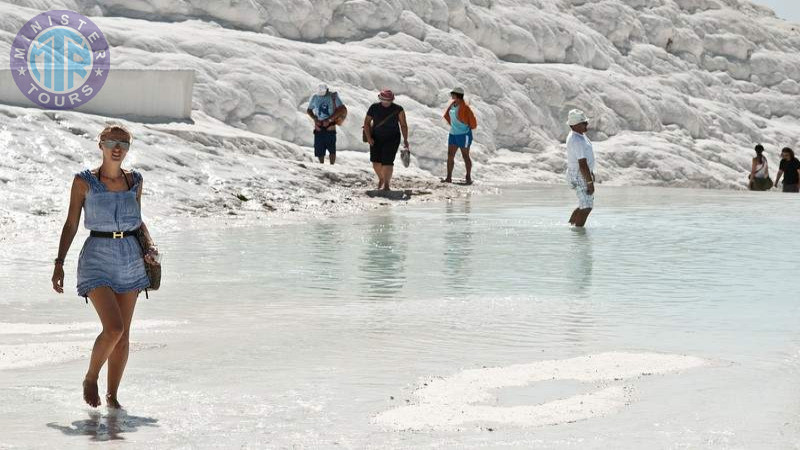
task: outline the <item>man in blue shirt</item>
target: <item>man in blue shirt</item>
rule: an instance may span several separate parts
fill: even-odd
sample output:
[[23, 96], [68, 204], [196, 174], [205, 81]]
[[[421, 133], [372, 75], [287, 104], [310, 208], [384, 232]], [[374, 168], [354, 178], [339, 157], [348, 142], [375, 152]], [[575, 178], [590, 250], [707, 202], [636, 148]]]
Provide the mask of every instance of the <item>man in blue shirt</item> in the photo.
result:
[[317, 93], [311, 97], [307, 110], [307, 114], [314, 120], [314, 143], [315, 155], [319, 160], [323, 164], [326, 151], [330, 154], [330, 164], [334, 164], [336, 157], [336, 125], [341, 124], [347, 114], [347, 110], [336, 92], [331, 92], [325, 83], [318, 85]]

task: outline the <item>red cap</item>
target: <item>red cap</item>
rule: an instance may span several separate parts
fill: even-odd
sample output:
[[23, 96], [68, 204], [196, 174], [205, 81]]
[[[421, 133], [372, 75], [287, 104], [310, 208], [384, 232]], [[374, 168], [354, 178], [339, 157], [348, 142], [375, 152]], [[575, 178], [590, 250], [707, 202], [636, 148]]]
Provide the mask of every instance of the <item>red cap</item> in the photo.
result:
[[380, 93], [378, 97], [380, 101], [381, 100], [393, 101], [395, 97], [392, 91], [388, 89], [383, 89]]

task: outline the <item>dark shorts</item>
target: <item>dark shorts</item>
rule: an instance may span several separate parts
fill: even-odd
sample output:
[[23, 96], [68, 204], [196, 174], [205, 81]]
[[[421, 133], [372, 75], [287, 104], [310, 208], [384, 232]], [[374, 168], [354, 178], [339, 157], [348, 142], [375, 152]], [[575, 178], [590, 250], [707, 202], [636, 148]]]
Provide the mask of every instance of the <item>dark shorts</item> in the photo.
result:
[[784, 182], [783, 187], [783, 192], [796, 193], [800, 192], [800, 185], [796, 184], [785, 184]]
[[374, 137], [375, 144], [370, 147], [370, 162], [377, 163], [390, 166], [394, 165], [394, 161], [401, 142], [401, 138], [399, 135], [395, 137]]
[[336, 155], [336, 131], [330, 131], [323, 130], [314, 132], [314, 147], [315, 155], [318, 159], [324, 157], [327, 151], [332, 155]]

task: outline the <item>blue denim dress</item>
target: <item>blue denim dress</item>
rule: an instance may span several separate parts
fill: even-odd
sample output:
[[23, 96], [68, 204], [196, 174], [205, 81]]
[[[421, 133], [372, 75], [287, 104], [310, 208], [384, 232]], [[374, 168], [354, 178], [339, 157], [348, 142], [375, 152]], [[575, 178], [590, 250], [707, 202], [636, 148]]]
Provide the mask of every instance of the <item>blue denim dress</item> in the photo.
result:
[[[80, 253], [77, 270], [77, 287], [78, 295], [86, 297], [89, 291], [100, 286], [107, 286], [117, 293], [139, 290], [149, 287], [149, 282], [145, 270], [142, 250], [135, 235], [119, 239], [88, 236]], [[84, 223], [85, 228], [96, 231], [126, 231], [138, 229], [141, 224], [140, 207], [135, 197], [143, 176], [136, 171], [132, 172], [134, 183], [127, 191], [109, 191], [89, 169], [76, 174], [89, 184], [90, 188], [85, 199], [83, 207], [85, 216]]]

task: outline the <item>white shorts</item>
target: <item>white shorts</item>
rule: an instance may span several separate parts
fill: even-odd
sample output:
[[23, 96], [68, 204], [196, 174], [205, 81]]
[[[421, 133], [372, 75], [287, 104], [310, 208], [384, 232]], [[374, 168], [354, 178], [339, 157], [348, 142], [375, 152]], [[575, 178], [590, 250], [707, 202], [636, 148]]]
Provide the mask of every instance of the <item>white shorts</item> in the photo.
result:
[[588, 193], [588, 186], [585, 179], [580, 173], [581, 172], [568, 171], [567, 174], [568, 183], [570, 184], [571, 188], [575, 190], [578, 200], [578, 209], [592, 209], [594, 202], [594, 196]]

